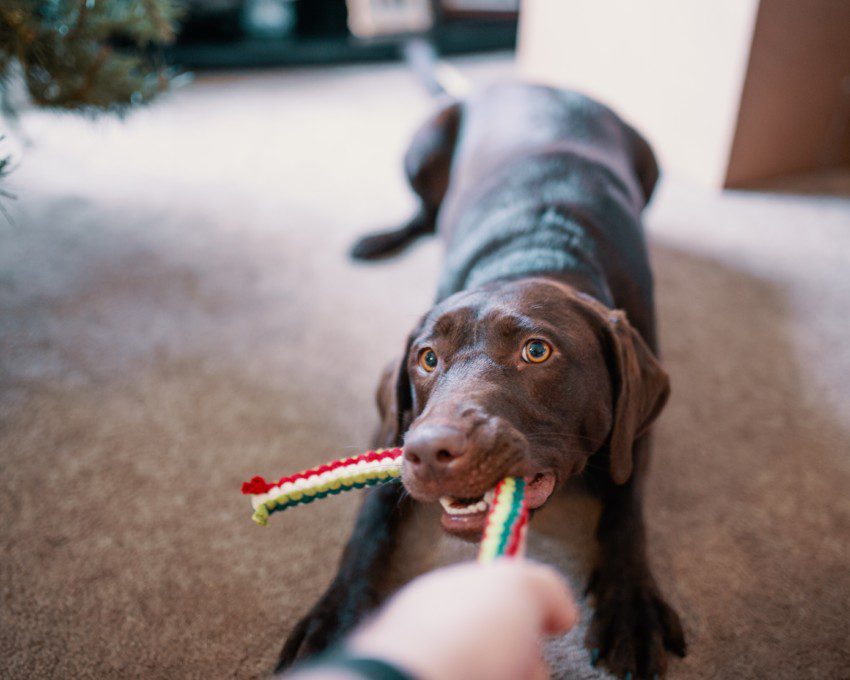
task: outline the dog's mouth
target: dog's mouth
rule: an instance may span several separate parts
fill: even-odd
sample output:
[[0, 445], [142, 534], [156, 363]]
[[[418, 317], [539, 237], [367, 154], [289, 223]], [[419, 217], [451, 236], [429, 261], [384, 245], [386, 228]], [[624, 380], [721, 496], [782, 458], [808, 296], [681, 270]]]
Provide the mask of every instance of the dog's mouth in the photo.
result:
[[[450, 496], [440, 496], [439, 501], [443, 509], [441, 520], [442, 528], [449, 533], [468, 540], [478, 540], [485, 526], [487, 515], [493, 503], [495, 489], [491, 489], [481, 496], [466, 498]], [[548, 471], [525, 477], [525, 496], [529, 509], [541, 508], [555, 490], [556, 478], [554, 472]]]

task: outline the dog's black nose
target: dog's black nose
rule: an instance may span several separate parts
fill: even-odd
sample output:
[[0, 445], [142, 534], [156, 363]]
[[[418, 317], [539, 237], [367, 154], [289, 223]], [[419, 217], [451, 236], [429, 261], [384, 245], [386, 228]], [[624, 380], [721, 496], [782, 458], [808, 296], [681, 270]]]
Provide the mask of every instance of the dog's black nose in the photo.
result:
[[409, 431], [405, 439], [404, 454], [406, 461], [416, 469], [426, 468], [437, 474], [448, 470], [455, 461], [464, 455], [468, 443], [465, 434], [458, 428], [448, 425], [434, 423], [421, 425]]

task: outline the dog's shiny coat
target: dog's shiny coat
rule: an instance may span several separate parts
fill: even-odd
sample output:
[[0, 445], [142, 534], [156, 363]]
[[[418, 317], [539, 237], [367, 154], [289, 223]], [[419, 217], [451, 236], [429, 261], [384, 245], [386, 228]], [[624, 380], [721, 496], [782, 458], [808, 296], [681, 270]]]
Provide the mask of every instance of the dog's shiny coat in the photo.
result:
[[[365, 502], [336, 577], [326, 593], [293, 631], [280, 657], [283, 666], [332, 644], [378, 603], [378, 579], [392, 552], [395, 533], [403, 527], [405, 503], [480, 496], [508, 473], [535, 479], [530, 488], [539, 505], [570, 476], [581, 473], [601, 497], [603, 508], [598, 529], [599, 562], [589, 585], [597, 604], [587, 643], [613, 672], [638, 678], [666, 673], [666, 649], [684, 655], [685, 641], [677, 615], [663, 600], [648, 565], [640, 494], [650, 452], [649, 426], [663, 407], [670, 388], [658, 361], [652, 282], [640, 216], [659, 174], [647, 142], [607, 108], [581, 95], [528, 84], [506, 84], [490, 88], [464, 102], [447, 104], [418, 131], [404, 160], [410, 183], [421, 199], [421, 210], [402, 228], [363, 238], [354, 249], [355, 257], [376, 257], [397, 250], [419, 235], [438, 230], [447, 248], [436, 304], [410, 335], [403, 360], [386, 370], [377, 394], [382, 423], [375, 445], [405, 445], [404, 484], [414, 501], [393, 484], [373, 491]], [[522, 359], [520, 348], [532, 338], [544, 339], [552, 348], [551, 358], [537, 366]], [[438, 357], [435, 368], [424, 371], [419, 358], [428, 349]], [[453, 527], [450, 521], [443, 525], [458, 535], [474, 534], [475, 525]]]

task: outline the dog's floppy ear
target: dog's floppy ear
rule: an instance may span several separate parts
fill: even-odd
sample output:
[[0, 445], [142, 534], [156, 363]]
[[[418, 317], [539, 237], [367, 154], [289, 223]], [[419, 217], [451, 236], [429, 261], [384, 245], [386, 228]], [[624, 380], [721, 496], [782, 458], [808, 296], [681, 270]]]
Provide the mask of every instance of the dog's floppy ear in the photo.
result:
[[398, 412], [396, 394], [396, 384], [400, 369], [398, 360], [393, 360], [384, 367], [376, 392], [376, 402], [379, 414], [380, 420], [377, 432], [374, 438], [375, 446], [388, 448], [397, 446], [398, 434]]
[[378, 445], [386, 447], [395, 447], [403, 445], [403, 437], [412, 420], [413, 403], [411, 386], [407, 366], [408, 357], [412, 343], [418, 333], [414, 331], [407, 339], [405, 351], [401, 359], [390, 362], [383, 371], [376, 394], [376, 400], [380, 418], [380, 424], [376, 439]]
[[609, 364], [611, 368], [613, 391], [613, 423], [609, 441], [610, 473], [614, 483], [624, 484], [631, 475], [633, 467], [633, 447], [635, 440], [645, 433], [664, 407], [670, 392], [668, 377], [641, 336], [628, 321], [624, 312], [617, 310], [608, 312], [605, 326], [610, 348]]

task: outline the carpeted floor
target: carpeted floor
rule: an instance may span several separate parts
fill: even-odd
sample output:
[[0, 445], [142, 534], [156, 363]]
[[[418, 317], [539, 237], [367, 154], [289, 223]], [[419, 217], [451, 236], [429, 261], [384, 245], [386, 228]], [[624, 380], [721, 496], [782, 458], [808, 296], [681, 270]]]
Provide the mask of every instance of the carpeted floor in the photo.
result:
[[[401, 351], [403, 336], [433, 295], [440, 253], [436, 242], [423, 243], [398, 260], [367, 267], [350, 264], [344, 252], [356, 233], [403, 219], [413, 204], [400, 172], [400, 153], [430, 102], [401, 67], [386, 67], [208, 77], [122, 123], [27, 112], [22, 129], [32, 140], [12, 181], [14, 226], [0, 223], [0, 531], [2, 586], [0, 676], [13, 678], [256, 677], [266, 673], [288, 629], [329, 580], [359, 499], [351, 495], [278, 517], [263, 531], [252, 524], [238, 484], [256, 472], [271, 476], [365, 447], [374, 423], [373, 388], [381, 366]], [[652, 561], [664, 589], [684, 617], [691, 653], [671, 666], [673, 678], [849, 678], [850, 672], [850, 204], [847, 199], [709, 192], [667, 178], [648, 217], [657, 282], [665, 359], [673, 380], [673, 397], [660, 423], [648, 504]], [[568, 493], [535, 521], [532, 552], [568, 566], [580, 594], [589, 558], [593, 502]], [[579, 644], [581, 629], [549, 650], [558, 678], [597, 678]], [[505, 69], [503, 62], [470, 61], [461, 65], [479, 83]], [[459, 551], [442, 539], [440, 562]], [[562, 532], [570, 537], [570, 552], [556, 550]]]

